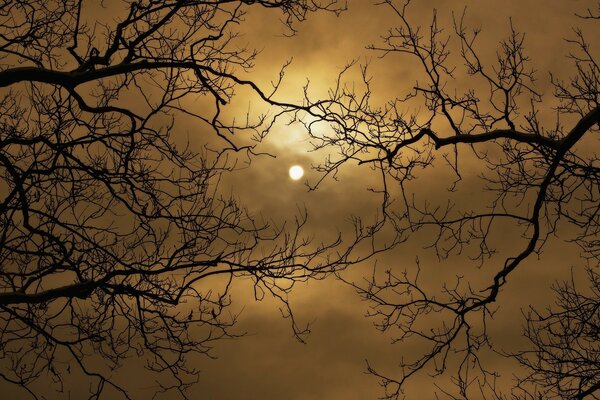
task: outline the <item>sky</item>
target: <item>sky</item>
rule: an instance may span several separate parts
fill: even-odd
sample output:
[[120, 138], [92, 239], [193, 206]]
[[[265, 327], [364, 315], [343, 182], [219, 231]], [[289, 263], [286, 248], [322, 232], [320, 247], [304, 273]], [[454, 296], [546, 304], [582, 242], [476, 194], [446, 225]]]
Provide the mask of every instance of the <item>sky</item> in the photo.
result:
[[[239, 301], [244, 308], [239, 326], [250, 333], [247, 337], [215, 347], [216, 360], [201, 362], [200, 384], [192, 391], [203, 398], [216, 399], [257, 398], [316, 399], [359, 399], [376, 398], [382, 394], [376, 378], [366, 374], [366, 361], [393, 376], [400, 359], [415, 349], [391, 342], [392, 336], [380, 333], [373, 326], [373, 320], [364, 317], [369, 307], [352, 289], [333, 279], [297, 287], [292, 295], [292, 303], [300, 320], [310, 322], [312, 332], [303, 345], [292, 337], [286, 321], [278, 315], [277, 304], [267, 300], [259, 303]], [[316, 98], [332, 86], [341, 68], [348, 62], [370, 63], [374, 100], [382, 102], [409, 92], [419, 76], [414, 64], [399, 57], [379, 58], [380, 54], [366, 49], [367, 45], [380, 43], [380, 36], [397, 23], [389, 10], [368, 0], [349, 0], [347, 11], [339, 15], [317, 14], [297, 26], [297, 35], [290, 38], [277, 36], [279, 27], [268, 22], [268, 13], [249, 14], [246, 34], [250, 43], [265, 43], [253, 75], [266, 80], [287, 60], [294, 59], [285, 77], [282, 98], [301, 97], [301, 86], [308, 80]], [[303, 165], [308, 182], [315, 182], [321, 176], [309, 166], [323, 161], [323, 153], [313, 153], [301, 126], [277, 126], [262, 147], [278, 157], [255, 159], [248, 169], [240, 172], [232, 184], [235, 193], [258, 210], [270, 210], [284, 216], [300, 204], [308, 208], [310, 226], [322, 235], [349, 228], [346, 221], [349, 213], [372, 217], [379, 199], [366, 189], [377, 184], [377, 178], [369, 168], [348, 164], [341, 170], [337, 181], [327, 178], [315, 192], [286, 177], [287, 169], [294, 164]], [[575, 17], [573, 13], [595, 5], [592, 1], [538, 1], [534, 0], [484, 1], [441, 1], [427, 0], [413, 3], [410, 16], [426, 27], [435, 8], [441, 25], [451, 31], [452, 12], [460, 14], [466, 6], [466, 24], [482, 28], [480, 48], [485, 57], [493, 57], [499, 41], [507, 34], [511, 21], [516, 29], [525, 33], [525, 47], [537, 72], [536, 89], [551, 95], [548, 71], [565, 76], [571, 71], [565, 57], [570, 49], [564, 39], [572, 34], [572, 27], [582, 26], [592, 38], [594, 31]], [[550, 288], [553, 281], [567, 278], [573, 267], [580, 268], [584, 265], [575, 246], [552, 240], [538, 259], [530, 260], [512, 276], [500, 299], [501, 306], [491, 326], [495, 344], [504, 349], [513, 349], [522, 343], [523, 312], [531, 303], [542, 308], [552, 303]], [[346, 275], [357, 281], [370, 274], [373, 265], [398, 270], [414, 268], [414, 258], [419, 256], [424, 276], [451, 279], [459, 270], [472, 275], [476, 283], [486, 274], [472, 266], [463, 267], [461, 257], [439, 262], [423, 245], [428, 239], [425, 232], [390, 252], [348, 270]], [[419, 194], [443, 199], [448, 194], [439, 180], [448, 177], [428, 175], [418, 181]], [[481, 189], [475, 178], [481, 165], [467, 159], [467, 183], [460, 188], [467, 201], [476, 201]], [[433, 390], [430, 378], [422, 373], [408, 387], [407, 398], [420, 398]], [[490, 356], [489, 363], [509, 381], [516, 365], [501, 358]], [[508, 251], [521, 243], [506, 230], [500, 247]]]
[[[409, 357], [417, 349], [393, 342], [393, 335], [379, 332], [374, 326], [375, 319], [365, 317], [370, 307], [351, 287], [332, 277], [324, 280], [297, 284], [289, 297], [298, 322], [310, 324], [311, 332], [301, 344], [294, 336], [288, 319], [282, 318], [278, 301], [267, 297], [261, 301], [255, 301], [250, 280], [233, 282], [231, 311], [240, 313], [236, 332], [247, 332], [242, 338], [215, 342], [211, 358], [195, 356], [190, 361], [200, 371], [198, 383], [189, 389], [190, 398], [217, 400], [243, 399], [340, 400], [376, 399], [383, 393], [376, 378], [366, 373], [367, 363], [392, 376], [397, 373], [398, 363], [404, 357]], [[365, 47], [379, 44], [387, 29], [397, 26], [396, 17], [376, 0], [348, 0], [348, 9], [340, 14], [318, 13], [309, 15], [307, 20], [295, 25], [297, 32], [292, 37], [278, 21], [277, 11], [253, 8], [240, 26], [240, 41], [260, 50], [254, 68], [247, 74], [262, 88], [276, 79], [282, 65], [290, 60], [277, 100], [301, 103], [303, 86], [309, 81], [309, 92], [314, 99], [327, 95], [342, 68], [349, 63], [369, 64], [374, 102], [382, 103], [411, 92], [416, 80], [422, 78], [415, 63], [402, 57], [386, 57]], [[305, 129], [299, 124], [287, 124], [284, 116], [257, 148], [268, 155], [254, 157], [250, 163], [223, 178], [220, 190], [241, 200], [250, 211], [277, 221], [290, 220], [304, 207], [309, 215], [307, 229], [318, 242], [327, 242], [340, 232], [347, 238], [352, 229], [348, 216], [359, 215], [368, 221], [375, 217], [382, 198], [368, 189], [379, 186], [378, 175], [367, 166], [350, 163], [343, 166], [336, 178], [326, 177], [314, 191], [308, 188], [323, 177], [313, 167], [324, 161], [328, 151], [314, 151]], [[590, 38], [599, 37], [597, 28], [573, 15], [595, 5], [596, 1], [532, 0], [420, 0], [411, 5], [410, 18], [427, 27], [435, 8], [441, 25], [451, 32], [452, 12], [459, 14], [466, 8], [466, 24], [482, 29], [480, 47], [484, 60], [493, 58], [499, 41], [509, 32], [510, 20], [517, 30], [525, 33], [525, 46], [537, 74], [536, 89], [548, 96], [547, 116], [553, 115], [549, 71], [567, 78], [571, 68], [566, 59], [570, 46], [563, 38], [572, 36], [572, 27], [581, 26]], [[497, 348], [514, 350], [522, 344], [523, 311], [530, 305], [544, 307], [552, 303], [551, 285], [557, 280], [568, 278], [572, 270], [581, 278], [584, 264], [575, 245], [552, 238], [541, 255], [526, 262], [513, 274], [500, 296], [501, 307], [490, 325], [491, 335]], [[431, 232], [424, 230], [389, 252], [376, 256], [343, 272], [344, 279], [360, 282], [371, 274], [373, 267], [415, 271], [415, 258], [419, 258], [424, 279], [432, 290], [461, 273], [469, 276], [475, 284], [483, 284], [494, 271], [465, 262], [462, 256], [439, 260], [426, 246]], [[443, 166], [419, 178], [412, 187], [420, 198], [443, 200], [449, 196], [467, 204], [476, 203], [481, 193], [481, 183], [476, 180], [482, 166], [476, 160], [466, 157], [463, 166], [466, 170], [459, 192], [451, 195], [447, 191], [449, 176]], [[133, 359], [116, 378], [130, 384], [133, 395], [145, 399], [151, 392], [151, 388]], [[407, 399], [430, 398], [434, 389], [428, 374], [419, 374], [407, 386]], [[503, 358], [487, 354], [489, 364], [502, 375], [503, 384], [509, 385], [515, 366]], [[522, 243], [509, 228], [494, 239], [504, 256]], [[230, 112], [262, 111], [264, 106], [253, 96], [239, 96]], [[174, 126], [193, 141], [195, 135], [203, 135], [183, 116]], [[306, 174], [298, 182], [289, 178], [288, 171], [293, 164], [302, 166]], [[460, 72], [454, 85], [460, 87], [470, 84]], [[355, 69], [346, 79], [358, 79]], [[597, 56], [600, 51], [596, 45], [592, 50]]]

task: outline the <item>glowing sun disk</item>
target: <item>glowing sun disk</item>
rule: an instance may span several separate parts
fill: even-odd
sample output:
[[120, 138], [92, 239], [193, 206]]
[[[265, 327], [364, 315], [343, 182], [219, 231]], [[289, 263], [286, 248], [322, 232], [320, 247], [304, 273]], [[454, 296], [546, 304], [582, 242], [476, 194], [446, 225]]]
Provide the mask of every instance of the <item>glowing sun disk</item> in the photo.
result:
[[302, 167], [298, 165], [293, 165], [289, 170], [289, 174], [290, 178], [294, 180], [298, 180], [303, 176], [304, 172], [303, 168]]

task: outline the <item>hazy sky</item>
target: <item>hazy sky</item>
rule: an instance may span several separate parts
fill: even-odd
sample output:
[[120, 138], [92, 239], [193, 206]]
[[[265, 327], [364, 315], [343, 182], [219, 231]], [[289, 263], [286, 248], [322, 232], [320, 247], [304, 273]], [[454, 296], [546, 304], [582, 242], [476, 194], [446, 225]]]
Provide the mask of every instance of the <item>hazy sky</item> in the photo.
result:
[[[305, 345], [296, 342], [273, 302], [249, 303], [244, 300], [250, 294], [242, 283], [234, 304], [244, 308], [239, 328], [252, 334], [234, 342], [220, 343], [213, 353], [219, 357], [216, 361], [200, 361], [203, 373], [193, 393], [208, 399], [268, 398], [289, 399], [355, 399], [376, 398], [382, 394], [375, 378], [364, 373], [366, 368], [365, 359], [391, 375], [403, 355], [410, 354], [411, 348], [390, 344], [390, 336], [380, 334], [364, 316], [368, 307], [354, 292], [337, 281], [329, 280], [298, 287], [291, 298], [299, 319], [312, 323], [312, 332]], [[399, 57], [378, 58], [379, 54], [364, 49], [366, 45], [379, 43], [380, 36], [396, 23], [389, 10], [368, 0], [349, 0], [348, 11], [337, 17], [330, 14], [311, 15], [309, 20], [297, 26], [298, 34], [291, 38], [276, 36], [280, 27], [269, 22], [269, 13], [251, 14], [244, 30], [250, 43], [263, 47], [254, 76], [268, 81], [286, 60], [294, 59], [286, 77], [282, 97], [297, 98], [301, 95], [301, 87], [308, 79], [315, 97], [322, 96], [333, 83], [340, 69], [349, 61], [371, 62], [374, 101], [383, 101], [408, 93], [419, 76], [414, 64]], [[327, 235], [338, 229], [349, 229], [344, 221], [351, 212], [371, 218], [376, 209], [378, 198], [366, 190], [378, 180], [369, 168], [350, 165], [343, 169], [337, 182], [327, 178], [316, 192], [308, 192], [304, 186], [287, 178], [287, 169], [293, 164], [304, 165], [310, 182], [319, 178], [318, 173], [308, 170], [309, 165], [322, 161], [323, 153], [306, 153], [311, 148], [300, 126], [278, 126], [265, 142], [264, 146], [278, 158], [261, 158], [235, 177], [234, 192], [257, 210], [268, 210], [284, 216], [300, 204], [306, 205], [311, 223], [318, 234]], [[582, 25], [591, 39], [593, 31], [574, 16], [574, 12], [595, 6], [593, 1], [543, 1], [535, 0], [483, 1], [426, 1], [415, 2], [409, 15], [427, 27], [434, 8], [438, 10], [439, 23], [451, 32], [452, 11], [460, 14], [466, 5], [468, 25], [482, 28], [480, 48], [485, 57], [493, 57], [498, 43], [508, 32], [510, 18], [517, 30], [525, 32], [525, 47], [537, 72], [537, 89], [551, 96], [548, 71], [567, 77], [570, 67], [565, 58], [568, 48], [563, 38], [573, 34], [571, 28]], [[530, 260], [512, 276], [500, 299], [502, 306], [491, 326], [494, 342], [501, 348], [514, 349], [522, 336], [521, 311], [531, 304], [544, 306], [553, 302], [549, 288], [553, 281], [569, 274], [570, 266], [581, 267], [577, 249], [554, 240], [538, 260]], [[439, 263], [422, 245], [427, 238], [425, 232], [395, 250], [349, 272], [358, 281], [362, 273], [368, 275], [374, 263], [397, 270], [414, 267], [415, 256], [420, 256], [424, 276], [453, 278], [459, 270], [474, 274], [473, 282], [479, 282], [484, 273], [471, 265], [464, 267], [460, 257]], [[418, 182], [420, 195], [444, 198], [446, 184], [429, 175]], [[407, 392], [408, 398], [423, 399], [425, 388], [433, 389], [427, 375], [422, 374], [413, 381], [417, 392]], [[501, 359], [490, 359], [493, 367], [510, 379], [513, 366]], [[473, 188], [467, 182], [460, 189], [466, 198], [476, 199], [481, 188], [473, 178]], [[505, 248], [521, 244], [507, 230]], [[465, 176], [476, 176], [481, 165], [474, 163]]]
[[[237, 399], [321, 399], [335, 400], [374, 399], [382, 394], [376, 378], [366, 374], [366, 361], [393, 376], [400, 359], [415, 350], [401, 344], [391, 344], [392, 337], [376, 330], [371, 319], [365, 317], [369, 306], [349, 287], [334, 279], [296, 285], [290, 299], [298, 321], [311, 324], [311, 333], [303, 344], [294, 339], [288, 320], [281, 317], [278, 302], [267, 297], [261, 303], [254, 300], [251, 281], [236, 281], [233, 286], [231, 312], [241, 312], [237, 331], [249, 333], [241, 339], [216, 342], [212, 354], [216, 359], [194, 357], [192, 362], [201, 372], [198, 384], [190, 388], [190, 398], [222, 400]], [[389, 10], [371, 0], [348, 0], [348, 10], [337, 16], [330, 13], [311, 14], [308, 20], [296, 25], [297, 35], [288, 38], [275, 10], [253, 9], [240, 27], [241, 41], [261, 51], [249, 76], [263, 88], [276, 78], [282, 65], [292, 59], [277, 99], [292, 102], [302, 102], [302, 87], [309, 81], [312, 98], [325, 96], [343, 66], [355, 59], [359, 64], [370, 63], [374, 102], [383, 102], [410, 92], [420, 74], [414, 63], [400, 57], [379, 58], [380, 54], [364, 49], [367, 45], [380, 43], [380, 36], [397, 24]], [[308, 230], [317, 242], [330, 240], [340, 231], [346, 235], [351, 228], [347, 217], [359, 214], [368, 220], [374, 217], [381, 198], [367, 189], [378, 186], [378, 176], [366, 166], [347, 164], [336, 179], [326, 178], [316, 191], [309, 191], [303, 182], [315, 183], [321, 176], [310, 167], [321, 162], [327, 154], [313, 151], [306, 133], [299, 124], [286, 125], [284, 117], [257, 149], [275, 155], [255, 157], [251, 164], [225, 178], [221, 189], [240, 199], [253, 212], [279, 221], [293, 218], [299, 208], [306, 207], [309, 217]], [[525, 33], [525, 47], [537, 72], [537, 89], [551, 97], [548, 70], [567, 78], [570, 66], [566, 61], [568, 46], [563, 38], [572, 36], [571, 28], [582, 25], [589, 38], [599, 37], [600, 31], [576, 18], [574, 13], [596, 5], [596, 1], [570, 0], [469, 0], [415, 0], [409, 15], [415, 22], [427, 26], [434, 9], [438, 10], [439, 24], [451, 31], [452, 12], [460, 14], [466, 6], [466, 24], [482, 28], [480, 48], [485, 59], [494, 57], [498, 42], [508, 33], [510, 18], [516, 29]], [[582, 267], [577, 247], [552, 239], [539, 259], [530, 259], [513, 274], [500, 296], [501, 309], [490, 326], [494, 343], [500, 348], [516, 349], [522, 338], [522, 310], [533, 304], [544, 307], [552, 302], [550, 287], [554, 281], [569, 275], [571, 266]], [[374, 265], [399, 271], [414, 268], [416, 256], [421, 260], [422, 273], [433, 289], [460, 273], [470, 274], [474, 283], [485, 282], [495, 270], [478, 269], [459, 256], [440, 262], [431, 251], [423, 248], [428, 239], [426, 229], [393, 250], [345, 272], [345, 278], [359, 281], [370, 274]], [[446, 199], [448, 172], [443, 170], [422, 176], [412, 187], [421, 198]], [[482, 188], [476, 179], [480, 166], [476, 161], [465, 159], [465, 179], [456, 198], [475, 202]], [[150, 385], [139, 372], [134, 360], [116, 379], [128, 382], [133, 395], [148, 396]], [[419, 374], [408, 387], [407, 398], [420, 399], [433, 389], [427, 374]], [[509, 231], [499, 233], [499, 249], [508, 251], [522, 242]], [[491, 366], [509, 379], [514, 366], [502, 359], [491, 357]], [[255, 98], [237, 98], [239, 112], [262, 109]], [[183, 118], [175, 125], [193, 141], [195, 135], [203, 134]], [[295, 181], [288, 178], [288, 168], [296, 164], [304, 167], [306, 179]], [[458, 73], [457, 87], [467, 84]]]

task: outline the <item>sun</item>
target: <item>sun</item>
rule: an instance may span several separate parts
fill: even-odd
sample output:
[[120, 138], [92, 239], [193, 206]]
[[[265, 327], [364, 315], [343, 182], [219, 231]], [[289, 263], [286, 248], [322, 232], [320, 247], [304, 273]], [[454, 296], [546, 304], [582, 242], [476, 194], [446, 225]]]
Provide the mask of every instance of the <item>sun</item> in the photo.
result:
[[299, 180], [304, 175], [304, 171], [302, 167], [298, 165], [293, 165], [289, 170], [289, 175], [292, 180]]

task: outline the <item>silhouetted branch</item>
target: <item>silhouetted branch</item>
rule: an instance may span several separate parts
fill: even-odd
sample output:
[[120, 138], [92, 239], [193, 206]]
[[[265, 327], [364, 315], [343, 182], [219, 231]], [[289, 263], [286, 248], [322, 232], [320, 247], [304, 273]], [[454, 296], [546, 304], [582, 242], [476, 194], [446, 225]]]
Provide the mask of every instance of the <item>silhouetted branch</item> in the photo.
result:
[[[73, 384], [68, 376], [89, 380], [89, 398], [129, 394], [129, 388], [114, 376], [129, 358], [140, 358], [156, 379], [156, 393], [174, 390], [185, 398], [185, 389], [198, 380], [198, 373], [189, 362], [190, 354], [208, 354], [215, 341], [243, 334], [232, 330], [238, 316], [229, 310], [231, 282], [242, 277], [254, 283], [257, 298], [268, 292], [280, 301], [299, 340], [305, 331], [295, 320], [287, 298], [295, 282], [322, 278], [364, 257], [353, 254], [351, 246], [340, 251], [340, 237], [328, 243], [312, 243], [305, 235], [306, 212], [300, 212], [295, 223], [281, 226], [254, 216], [235, 198], [219, 194], [220, 176], [235, 170], [236, 157], [252, 157], [253, 149], [282, 113], [297, 106], [275, 100], [279, 84], [265, 92], [254, 82], [239, 77], [239, 70], [251, 70], [257, 52], [240, 47], [234, 27], [242, 22], [246, 8], [260, 6], [279, 10], [287, 30], [316, 10], [340, 12], [345, 5], [335, 0], [211, 0], [127, 1], [106, 11], [102, 2], [28, 0], [0, 2], [0, 185], [0, 360], [0, 377], [35, 398], [50, 388], [65, 393]], [[259, 100], [276, 110], [272, 116], [255, 115], [240, 124], [223, 117], [223, 112], [241, 85], [250, 88]], [[180, 132], [176, 116], [193, 117], [198, 135], [190, 144]], [[358, 232], [355, 244], [367, 235]], [[244, 132], [254, 134], [253, 142]]]
[[[487, 323], [510, 275], [532, 256], [541, 252], [548, 238], [557, 234], [559, 221], [568, 221], [576, 234], [562, 239], [578, 242], [591, 262], [598, 262], [600, 223], [600, 172], [597, 153], [583, 149], [597, 140], [600, 129], [600, 70], [582, 30], [575, 29], [571, 55], [573, 77], [566, 83], [551, 75], [557, 109], [554, 123], [542, 123], [538, 115], [547, 102], [553, 108], [551, 96], [544, 97], [537, 91], [531, 62], [525, 52], [524, 35], [517, 31], [511, 21], [508, 36], [498, 44], [495, 63], [483, 59], [478, 48], [479, 29], [467, 29], [465, 13], [454, 18], [453, 31], [448, 34], [439, 25], [436, 11], [427, 27], [414, 24], [410, 18], [410, 1], [383, 0], [379, 3], [396, 16], [397, 26], [388, 31], [381, 44], [368, 46], [383, 58], [404, 63], [412, 61], [421, 71], [420, 78], [409, 93], [382, 104], [373, 104], [372, 80], [366, 66], [360, 68], [360, 82], [346, 83], [355, 64], [348, 65], [340, 74], [326, 101], [315, 103], [305, 125], [317, 149], [329, 149], [332, 155], [318, 167], [324, 177], [333, 175], [348, 162], [369, 165], [381, 178], [379, 189], [385, 221], [402, 238], [424, 229], [432, 239], [428, 247], [434, 250], [440, 260], [461, 255], [492, 271], [487, 286], [474, 285], [469, 276], [458, 276], [455, 284], [447, 283], [439, 290], [428, 289], [418, 280], [421, 267], [399, 274], [392, 271], [376, 273], [364, 283], [349, 282], [371, 305], [378, 329], [395, 334], [394, 340], [413, 344], [424, 350], [412, 360], [401, 360], [399, 376], [379, 371], [369, 364], [369, 372], [378, 377], [385, 390], [385, 398], [400, 398], [406, 381], [419, 372], [428, 372], [436, 376], [452, 370], [460, 398], [485, 396], [480, 388], [493, 388], [496, 374], [484, 367], [479, 354], [483, 349], [492, 349]], [[421, 198], [418, 177], [424, 170], [442, 168], [438, 155], [456, 178], [445, 185], [449, 190], [448, 198]], [[480, 165], [480, 194], [470, 202], [452, 200], [460, 191], [464, 168], [459, 163], [463, 158]], [[511, 236], [521, 240], [516, 249], [500, 258], [496, 249], [498, 239], [508, 228]], [[454, 88], [459, 76], [472, 84], [465, 89]], [[312, 104], [307, 88], [305, 103]], [[319, 129], [324, 122], [330, 126], [329, 130]], [[494, 389], [493, 397], [504, 398]]]
[[597, 346], [600, 329], [600, 277], [595, 269], [589, 268], [587, 272], [591, 290], [587, 291], [577, 288], [574, 280], [553, 287], [557, 297], [556, 308], [550, 308], [542, 314], [533, 309], [526, 315], [528, 323], [524, 334], [532, 344], [532, 349], [515, 354], [518, 361], [529, 369], [529, 374], [520, 381], [519, 386], [530, 392], [535, 391], [544, 398], [578, 399], [597, 398], [600, 390], [600, 355]]

